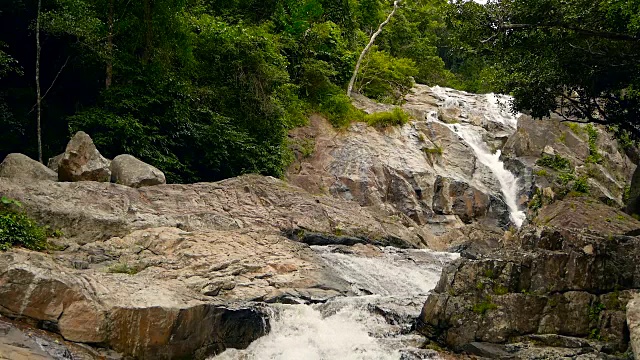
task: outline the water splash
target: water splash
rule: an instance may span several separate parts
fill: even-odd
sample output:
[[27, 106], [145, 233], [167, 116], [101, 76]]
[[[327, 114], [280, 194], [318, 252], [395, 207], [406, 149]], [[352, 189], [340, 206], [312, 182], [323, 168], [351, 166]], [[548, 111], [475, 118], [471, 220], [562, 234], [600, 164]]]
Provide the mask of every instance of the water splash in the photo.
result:
[[[230, 349], [212, 359], [219, 360], [330, 360], [334, 359], [357, 360], [379, 359], [384, 360], [397, 360], [405, 357], [408, 352], [425, 350], [409, 349], [412, 337], [404, 334], [410, 328], [410, 324], [390, 324], [380, 313], [380, 309], [386, 309], [401, 317], [412, 319], [418, 315], [426, 297], [426, 293], [435, 287], [443, 266], [459, 256], [455, 254], [434, 252], [426, 250], [405, 250], [386, 248], [376, 257], [368, 257], [337, 252], [335, 247], [312, 247], [337, 276], [351, 283], [355, 292], [372, 295], [337, 298], [325, 304], [307, 305], [272, 305], [271, 332], [253, 343], [245, 350]], [[419, 358], [437, 359], [437, 352], [423, 353]]]
[[[438, 121], [437, 114], [433, 113], [429, 117], [429, 121], [438, 122], [447, 127], [456, 134], [472, 148], [478, 160], [484, 165], [488, 167], [497, 179], [501, 187], [505, 202], [509, 209], [512, 222], [519, 228], [525, 222], [526, 214], [518, 208], [517, 200], [520, 187], [517, 177], [505, 168], [504, 163], [500, 160], [501, 150], [491, 153], [482, 137], [482, 128], [463, 122], [456, 124], [446, 124]], [[481, 112], [486, 121], [501, 124], [515, 132], [517, 125], [517, 118], [508, 110], [509, 97], [505, 95], [488, 94], [478, 101], [476, 95], [435, 86], [431, 90], [441, 101], [441, 106], [445, 108], [457, 107], [468, 113], [475, 112]]]

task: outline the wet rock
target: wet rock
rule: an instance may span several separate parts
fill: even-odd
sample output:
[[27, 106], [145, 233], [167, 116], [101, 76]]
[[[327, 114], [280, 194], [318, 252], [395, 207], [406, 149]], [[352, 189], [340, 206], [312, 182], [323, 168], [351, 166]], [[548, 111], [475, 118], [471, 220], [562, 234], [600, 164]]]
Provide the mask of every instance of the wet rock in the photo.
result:
[[112, 160], [110, 169], [111, 171], [111, 181], [115, 183], [136, 188], [164, 184], [166, 183], [165, 175], [158, 169], [150, 165], [145, 163], [130, 155], [124, 154], [126, 155], [120, 155]]
[[77, 181], [86, 181], [109, 182], [111, 177], [110, 165], [110, 161], [101, 155], [95, 146], [91, 138], [84, 132], [80, 131], [74, 135], [68, 144], [58, 166], [58, 177], [60, 181], [76, 182]]
[[57, 174], [39, 162], [32, 159], [25, 155], [17, 153], [13, 153], [6, 156], [4, 160], [0, 165], [0, 177], [15, 178], [25, 180], [46, 180], [57, 181]]

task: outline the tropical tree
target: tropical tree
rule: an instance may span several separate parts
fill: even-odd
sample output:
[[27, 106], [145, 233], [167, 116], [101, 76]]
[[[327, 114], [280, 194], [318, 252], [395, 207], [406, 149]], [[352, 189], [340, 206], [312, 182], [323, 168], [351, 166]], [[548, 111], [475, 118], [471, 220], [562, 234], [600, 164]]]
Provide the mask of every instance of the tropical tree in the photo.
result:
[[514, 111], [530, 112], [534, 117], [544, 117], [554, 113], [567, 120], [597, 123], [611, 126], [621, 133], [628, 133], [640, 139], [640, 1], [595, 0], [503, 0], [490, 2], [485, 6], [467, 1], [457, 1], [452, 23], [459, 37], [477, 51], [487, 55], [496, 66], [495, 80], [499, 90], [514, 95]]

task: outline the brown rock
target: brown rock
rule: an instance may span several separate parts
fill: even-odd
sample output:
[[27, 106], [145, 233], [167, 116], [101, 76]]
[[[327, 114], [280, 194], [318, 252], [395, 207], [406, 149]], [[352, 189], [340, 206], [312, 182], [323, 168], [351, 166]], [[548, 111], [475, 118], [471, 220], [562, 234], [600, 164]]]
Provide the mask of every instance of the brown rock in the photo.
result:
[[73, 136], [66, 148], [65, 152], [60, 160], [58, 168], [58, 177], [60, 181], [69, 181], [73, 182], [80, 181], [86, 181], [109, 182], [111, 177], [110, 165], [110, 161], [101, 155], [95, 146], [91, 138], [84, 132], [80, 131]]

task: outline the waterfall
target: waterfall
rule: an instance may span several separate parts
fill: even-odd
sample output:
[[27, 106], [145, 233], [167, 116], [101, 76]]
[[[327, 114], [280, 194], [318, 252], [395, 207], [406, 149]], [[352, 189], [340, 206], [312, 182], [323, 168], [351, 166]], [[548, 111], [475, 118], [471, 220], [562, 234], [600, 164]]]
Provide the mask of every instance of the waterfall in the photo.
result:
[[[378, 256], [371, 257], [340, 253], [337, 247], [312, 247], [317, 254], [335, 274], [351, 284], [355, 296], [335, 298], [324, 304], [304, 305], [272, 304], [271, 333], [252, 343], [246, 350], [230, 349], [212, 359], [219, 360], [302, 360], [336, 359], [355, 360], [375, 359], [386, 360], [438, 358], [436, 352], [418, 348], [423, 338], [410, 333], [412, 320], [418, 316], [427, 294], [437, 283], [443, 266], [459, 256], [455, 254], [434, 252], [426, 250], [404, 250], [385, 247]], [[383, 312], [392, 313], [394, 318], [404, 318], [407, 323], [399, 324], [384, 317]]]
[[[472, 148], [479, 162], [488, 167], [499, 182], [505, 202], [509, 209], [512, 222], [519, 228], [526, 218], [526, 214], [518, 208], [517, 200], [519, 189], [519, 185], [517, 177], [505, 168], [503, 163], [500, 159], [501, 151], [491, 152], [482, 138], [482, 128], [463, 122], [456, 124], [446, 124], [439, 121], [436, 114], [429, 114], [430, 121], [438, 122], [447, 127], [456, 134]], [[503, 125], [515, 132], [517, 125], [517, 118], [507, 110], [509, 97], [504, 95], [488, 94], [479, 103], [476, 99], [477, 95], [469, 94], [462, 92], [433, 86], [432, 91], [441, 100], [443, 108], [457, 107], [464, 111], [480, 110], [484, 116], [485, 120]]]

